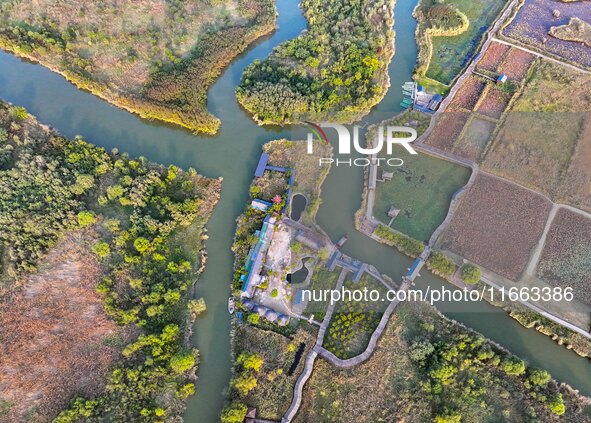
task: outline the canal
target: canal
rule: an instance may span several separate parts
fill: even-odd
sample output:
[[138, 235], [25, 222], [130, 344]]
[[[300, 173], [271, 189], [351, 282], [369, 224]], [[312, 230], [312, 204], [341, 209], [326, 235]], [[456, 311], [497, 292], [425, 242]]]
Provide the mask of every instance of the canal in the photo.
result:
[[[24, 106], [42, 122], [52, 126], [68, 137], [81, 135], [90, 142], [110, 150], [114, 148], [161, 163], [195, 168], [204, 175], [223, 178], [222, 195], [208, 226], [210, 238], [207, 242], [208, 260], [206, 268], [197, 285], [197, 295], [205, 298], [208, 309], [196, 322], [193, 342], [201, 354], [197, 394], [189, 400], [185, 420], [192, 423], [216, 422], [224, 401], [224, 391], [230, 379], [230, 321], [226, 305], [232, 278], [233, 257], [230, 250], [236, 218], [242, 211], [248, 194], [248, 189], [263, 143], [282, 137], [295, 139], [291, 129], [263, 128], [256, 125], [240, 108], [235, 99], [234, 91], [243, 69], [254, 60], [266, 57], [277, 44], [298, 35], [307, 24], [295, 0], [278, 0], [278, 31], [258, 43], [226, 69], [209, 93], [209, 109], [223, 121], [220, 133], [214, 137], [198, 137], [179, 128], [143, 120], [78, 89], [56, 74], [43, 67], [0, 52], [0, 97], [13, 103]], [[487, 304], [441, 303], [437, 306], [445, 313], [511, 350], [534, 365], [549, 370], [557, 380], [568, 383], [585, 394], [591, 395], [591, 367], [588, 360], [581, 358], [533, 330], [525, 330], [505, 313]], [[410, 264], [408, 259], [389, 247], [379, 244], [355, 230], [352, 217], [359, 207], [363, 184], [363, 168], [333, 167], [323, 187], [323, 202], [318, 215], [318, 222], [335, 241], [346, 233], [350, 240], [344, 247], [345, 253], [373, 264], [384, 273], [398, 280]], [[417, 0], [398, 0], [395, 11], [396, 54], [389, 68], [391, 87], [386, 97], [363, 122], [374, 123], [399, 112], [402, 95], [399, 85], [410, 80], [417, 54], [414, 39], [415, 23], [411, 13]], [[424, 270], [417, 286], [440, 286], [443, 282]]]

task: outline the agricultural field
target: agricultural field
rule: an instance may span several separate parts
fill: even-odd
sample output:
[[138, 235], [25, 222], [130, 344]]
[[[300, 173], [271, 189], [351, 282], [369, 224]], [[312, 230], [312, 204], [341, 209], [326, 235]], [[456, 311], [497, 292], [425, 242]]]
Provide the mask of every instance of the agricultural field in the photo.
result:
[[564, 201], [586, 209], [591, 209], [591, 198], [589, 194], [589, 186], [591, 182], [591, 173], [588, 168], [588, 160], [591, 154], [591, 141], [589, 125], [591, 106], [591, 77], [566, 69], [561, 66], [544, 61], [535, 67], [524, 91], [515, 101], [485, 158], [483, 165], [485, 169], [533, 188], [550, 196], [556, 201]]
[[[323, 347], [340, 358], [347, 359], [359, 355], [366, 349], [370, 338], [377, 327], [384, 311], [388, 304], [384, 302], [371, 302], [355, 301], [351, 299], [342, 299], [336, 306], [325, 335]], [[377, 290], [385, 297], [386, 288], [383, 284], [366, 273], [359, 282], [353, 282], [349, 277], [344, 284], [344, 289], [352, 291], [357, 290], [362, 291], [366, 288], [368, 291]]]
[[494, 121], [472, 116], [458, 141], [454, 145], [452, 152], [460, 156], [476, 162], [480, 159], [481, 155], [485, 149], [492, 136], [492, 134], [496, 126], [496, 122]]
[[400, 210], [391, 227], [413, 238], [424, 241], [428, 240], [432, 233], [443, 221], [447, 214], [452, 195], [466, 184], [471, 174], [471, 169], [422, 153], [416, 155], [406, 155], [404, 165], [400, 167], [386, 169], [395, 172], [391, 181], [377, 183], [373, 213], [376, 218], [387, 225], [391, 221], [387, 214], [392, 206]]
[[470, 117], [470, 112], [465, 112], [451, 111], [439, 115], [438, 119], [432, 131], [428, 136], [425, 142], [428, 144], [445, 151], [451, 151], [455, 142], [460, 136], [465, 125]]
[[491, 72], [497, 72], [498, 67], [505, 57], [510, 48], [508, 45], [492, 41], [487, 50], [483, 53], [481, 57], [477, 63], [477, 69], [486, 71]]
[[41, 125], [23, 108], [0, 103], [0, 331], [3, 349], [0, 353], [1, 389], [4, 421], [77, 421], [83, 419], [99, 421], [140, 421], [144, 415], [166, 409], [169, 418], [174, 420], [182, 414], [186, 397], [194, 392], [193, 378], [198, 365], [198, 352], [189, 346], [186, 329], [198, 312], [190, 295], [204, 263], [203, 246], [205, 225], [220, 195], [221, 181], [203, 177], [193, 169], [184, 171], [174, 166], [166, 167], [148, 162], [145, 158], [133, 159], [126, 154], [110, 153], [79, 138], [69, 140]]
[[[430, 42], [420, 44], [420, 48], [430, 51], [430, 57], [426, 57], [426, 52], [420, 52], [421, 56], [425, 55], [425, 65], [424, 76], [444, 84], [449, 85], [473, 57], [483, 39], [484, 35], [507, 3], [503, 0], [466, 0], [452, 1], [448, 0], [435, 2], [431, 0], [422, 0], [420, 8], [439, 7], [443, 4], [450, 6], [464, 15], [468, 22], [468, 27], [455, 32], [452, 27], [447, 33], [445, 29], [432, 32], [426, 37], [430, 38]], [[425, 25], [418, 16], [422, 31], [426, 30]]]
[[440, 247], [457, 254], [485, 268], [513, 281], [517, 281], [528, 263], [530, 255], [542, 234], [551, 208], [551, 203], [542, 196], [496, 177], [480, 173], [473, 186], [462, 198], [459, 206], [448, 228], [444, 233]]
[[389, 79], [387, 68], [393, 54], [393, 0], [310, 0], [301, 3], [302, 9], [309, 23], [307, 30], [295, 38], [281, 44], [264, 60], [255, 62], [245, 69], [236, 92], [239, 103], [261, 124], [283, 124], [301, 122], [305, 120], [351, 122], [368, 113], [370, 108], [378, 103], [386, 93]]
[[476, 110], [479, 114], [495, 119], [500, 119], [500, 118], [507, 107], [511, 98], [512, 93], [507, 91], [503, 90], [501, 86], [494, 85], [489, 83], [483, 94], [483, 99], [480, 101]]
[[591, 9], [586, 1], [527, 0], [523, 0], [519, 10], [513, 19], [503, 30], [504, 36], [523, 44], [530, 48], [544, 52], [584, 68], [591, 69], [591, 57], [589, 45], [581, 38], [572, 38], [572, 31], [570, 37], [565, 37], [564, 26], [570, 24], [572, 18], [578, 18], [587, 24], [591, 24]]
[[484, 79], [471, 74], [458, 90], [446, 110], [452, 112], [459, 111], [472, 111], [476, 106], [487, 84]]
[[302, 405], [294, 423], [321, 422], [357, 422], [361, 423], [380, 422], [475, 422], [498, 421], [501, 416], [508, 416], [503, 421], [524, 421], [557, 422], [562, 420], [574, 423], [583, 423], [589, 420], [589, 404], [587, 399], [580, 399], [571, 391], [561, 387], [545, 372], [533, 368], [488, 342], [483, 337], [444, 318], [432, 307], [424, 303], [406, 302], [400, 304], [385, 330], [372, 357], [368, 361], [349, 369], [338, 369], [325, 360], [317, 360], [310, 379], [304, 388]]
[[572, 287], [575, 294], [575, 298], [586, 304], [591, 305], [591, 294], [589, 288], [591, 284], [591, 218], [562, 207], [557, 213], [548, 232], [540, 260], [537, 267], [537, 275], [543, 280], [554, 286], [567, 287]]
[[498, 72], [506, 75], [510, 81], [514, 81], [521, 82], [526, 76], [535, 59], [534, 55], [518, 48], [512, 47], [507, 54], [503, 62], [498, 68]]
[[0, 47], [16, 54], [39, 62], [63, 75], [78, 86], [88, 90], [108, 101], [150, 119], [157, 119], [180, 125], [191, 130], [214, 134], [218, 129], [221, 122], [207, 110], [207, 91], [225, 67], [258, 38], [273, 31], [275, 22], [275, 6], [271, 0], [226, 0], [222, 1], [192, 0], [186, 1], [176, 0], [96, 2], [91, 0], [68, 2], [56, 0], [41, 0], [33, 2], [17, 0], [3, 4], [0, 14]]
[[257, 418], [279, 421], [290, 405], [293, 393], [293, 386], [303, 369], [305, 357], [316, 340], [308, 331], [300, 329], [290, 338], [271, 331], [258, 328], [248, 324], [238, 323], [234, 327], [234, 353], [236, 357], [230, 399], [234, 406], [243, 405], [257, 408]]

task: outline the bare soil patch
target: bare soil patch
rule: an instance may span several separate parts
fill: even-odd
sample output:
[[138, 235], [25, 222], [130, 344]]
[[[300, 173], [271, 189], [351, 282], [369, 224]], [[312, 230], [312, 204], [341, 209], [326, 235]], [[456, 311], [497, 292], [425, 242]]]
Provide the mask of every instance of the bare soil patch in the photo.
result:
[[448, 112], [450, 113], [445, 113], [440, 116], [426, 142], [428, 144], [446, 151], [451, 151], [455, 141], [459, 136], [470, 115], [468, 112]]
[[2, 417], [2, 422], [50, 421], [65, 407], [74, 395], [92, 396], [100, 393], [103, 388], [108, 369], [119, 354], [118, 346], [124, 334], [103, 310], [103, 299], [95, 290], [95, 285], [101, 274], [97, 261], [90, 251], [91, 236], [79, 232], [71, 234], [53, 249], [42, 263], [39, 272], [27, 278], [21, 289], [0, 303], [0, 375], [0, 400], [8, 402], [8, 413]]

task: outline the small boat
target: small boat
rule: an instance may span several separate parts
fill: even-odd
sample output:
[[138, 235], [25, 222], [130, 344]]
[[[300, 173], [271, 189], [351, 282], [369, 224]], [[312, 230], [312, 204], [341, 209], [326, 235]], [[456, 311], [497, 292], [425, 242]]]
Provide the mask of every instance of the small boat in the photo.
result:
[[411, 104], [413, 103], [413, 100], [406, 98], [404, 98], [402, 102], [402, 103], [406, 103]]
[[406, 109], [412, 105], [410, 103], [406, 103], [402, 102], [401, 101], [400, 106]]
[[233, 314], [235, 310], [235, 302], [233, 297], [231, 295], [228, 300], [228, 310], [230, 314]]
[[348, 237], [345, 235], [336, 243], [335, 247], [338, 249], [339, 249], [348, 241]]

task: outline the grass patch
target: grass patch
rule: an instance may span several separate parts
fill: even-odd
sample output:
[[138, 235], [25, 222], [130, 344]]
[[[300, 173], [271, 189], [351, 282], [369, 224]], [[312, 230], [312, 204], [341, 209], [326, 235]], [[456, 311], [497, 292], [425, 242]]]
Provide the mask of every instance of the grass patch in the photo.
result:
[[[425, 75], [429, 78], [445, 84], [450, 84], [472, 58], [481, 42], [486, 31], [504, 7], [506, 1], [500, 0], [445, 0], [440, 3], [452, 5], [467, 17], [469, 24], [465, 31], [456, 35], [430, 35], [432, 48], [430, 58], [426, 58], [428, 65]], [[433, 0], [422, 0], [421, 7], [432, 7]]]
[[405, 155], [403, 167], [393, 168], [394, 176], [392, 180], [387, 182], [378, 182], [376, 190], [376, 199], [374, 207], [374, 217], [388, 225], [390, 219], [387, 214], [391, 206], [401, 210], [392, 225], [393, 228], [409, 236], [419, 240], [428, 240], [432, 233], [445, 219], [453, 193], [466, 184], [470, 176], [470, 169], [439, 159], [424, 154], [420, 154], [415, 156]]

